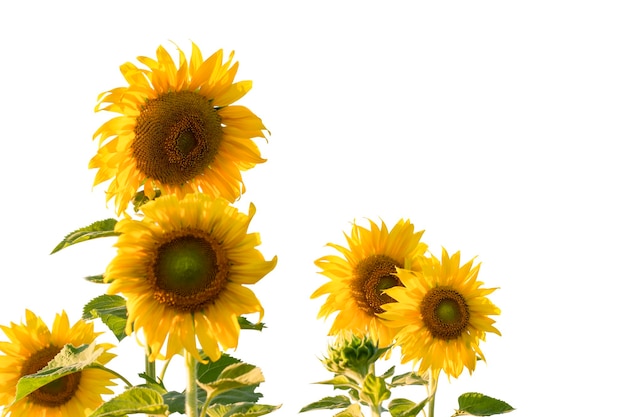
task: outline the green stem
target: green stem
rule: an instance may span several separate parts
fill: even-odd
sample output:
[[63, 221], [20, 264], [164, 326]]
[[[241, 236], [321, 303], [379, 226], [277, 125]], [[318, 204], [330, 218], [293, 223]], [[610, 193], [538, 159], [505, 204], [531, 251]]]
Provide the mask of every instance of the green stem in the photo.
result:
[[164, 363], [159, 377], [162, 382], [164, 380], [166, 371], [168, 367], [171, 362], [172, 358], [169, 359], [164, 362]]
[[434, 417], [435, 403], [435, 395], [437, 390], [439, 371], [435, 373], [432, 372], [432, 369], [429, 369], [429, 381], [428, 388], [429, 404], [428, 409], [429, 409], [428, 413], [428, 417]]
[[185, 399], [185, 410], [187, 417], [198, 417], [197, 406], [197, 385], [196, 378], [197, 380], [196, 369], [196, 360], [189, 352], [185, 351], [185, 362], [187, 370], [187, 374], [188, 378]]
[[[144, 361], [145, 365], [145, 375], [153, 380], [156, 381], [156, 362], [154, 361], [150, 361], [149, 359], [150, 353], [150, 349], [147, 349], [145, 355]], [[155, 417], [157, 416], [149, 414], [148, 417]]]
[[145, 374], [153, 380], [156, 380], [156, 364], [154, 361], [150, 361], [149, 359], [149, 355], [150, 354], [146, 353], [145, 358]]
[[127, 380], [127, 379], [117, 372], [111, 369], [104, 367], [101, 368], [103, 369], [110, 373], [114, 375], [125, 383], [127, 388], [129, 388], [133, 386], [132, 383]]

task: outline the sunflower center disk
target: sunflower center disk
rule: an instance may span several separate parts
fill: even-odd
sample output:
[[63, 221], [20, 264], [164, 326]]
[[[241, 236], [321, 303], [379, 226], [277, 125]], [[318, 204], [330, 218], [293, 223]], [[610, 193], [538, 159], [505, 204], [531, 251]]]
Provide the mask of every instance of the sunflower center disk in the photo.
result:
[[444, 287], [435, 287], [428, 292], [423, 299], [420, 305], [420, 311], [425, 325], [433, 336], [439, 339], [448, 340], [455, 339], [461, 336], [468, 326], [470, 316], [467, 304], [463, 296], [453, 289]]
[[[71, 400], [78, 389], [81, 377], [81, 372], [77, 372], [58, 379], [47, 384], [28, 395], [28, 399], [35, 404], [45, 407], [51, 408], [60, 406]], [[36, 373], [44, 367], [59, 353], [61, 349], [55, 346], [50, 346], [39, 351], [34, 354], [24, 363], [21, 373], [22, 376]]]
[[155, 289], [154, 296], [160, 302], [181, 311], [195, 311], [203, 308], [214, 301], [226, 284], [228, 276], [228, 265], [226, 256], [220, 246], [211, 237], [200, 231], [185, 231], [181, 234], [177, 233], [167, 236], [164, 243], [159, 246], [149, 278]]
[[374, 255], [360, 261], [357, 265], [355, 269], [356, 276], [351, 287], [352, 294], [359, 308], [370, 315], [374, 316], [375, 314], [384, 312], [381, 305], [397, 301], [388, 295], [382, 292], [386, 289], [402, 285], [399, 279], [394, 275], [396, 272], [396, 267], [402, 266], [387, 255]]
[[169, 185], [179, 185], [191, 180], [202, 173], [213, 161], [218, 152], [223, 136], [221, 119], [211, 101], [199, 94], [191, 91], [168, 92], [154, 99], [148, 99], [142, 108], [134, 129], [135, 135], [131, 148], [138, 169], [148, 177]]

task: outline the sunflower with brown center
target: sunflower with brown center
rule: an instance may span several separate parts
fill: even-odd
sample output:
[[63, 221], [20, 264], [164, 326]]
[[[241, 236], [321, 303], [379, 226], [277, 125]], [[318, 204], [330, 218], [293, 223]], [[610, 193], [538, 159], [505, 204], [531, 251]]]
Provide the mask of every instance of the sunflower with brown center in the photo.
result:
[[185, 194], [199, 191], [216, 197], [220, 196], [232, 202], [245, 190], [240, 173], [264, 161], [252, 137], [264, 138], [266, 129], [260, 118], [244, 106], [232, 105], [251, 89], [252, 81], [233, 82], [238, 68], [238, 62], [233, 63], [233, 53], [224, 64], [222, 49], [204, 60], [198, 47], [192, 43], [192, 52], [189, 62], [183, 52], [179, 50], [179, 66], [175, 64], [169, 53], [161, 46], [156, 50], [156, 60], [146, 57], [136, 58], [149, 69], [139, 68], [131, 63], [123, 64], [120, 69], [128, 84], [101, 94], [96, 111], [106, 110], [122, 114], [103, 124], [94, 134], [94, 139], [99, 137], [99, 150], [89, 163], [89, 168], [98, 168], [94, 185], [112, 179], [106, 194], [107, 201], [114, 197], [117, 214], [123, 213], [138, 191], [143, 191], [148, 198], [154, 198], [158, 189], [163, 194], [175, 194], [181, 197]]
[[[113, 375], [101, 369], [87, 368], [79, 372], [70, 374], [47, 384], [17, 402], [13, 403], [16, 393], [16, 386], [21, 377], [36, 373], [47, 365], [62, 349], [67, 343], [76, 346], [91, 344], [99, 333], [94, 332], [93, 324], [80, 320], [71, 327], [66, 313], [56, 314], [51, 332], [43, 320], [30, 311], [26, 309], [26, 322], [22, 324], [11, 323], [10, 326], [0, 326], [9, 341], [0, 342], [0, 406], [4, 407], [2, 416], [22, 417], [41, 416], [51, 417], [86, 416], [103, 403], [102, 395], [114, 393], [109, 387], [116, 385], [113, 381]], [[114, 345], [106, 343], [95, 345], [104, 351], [98, 359], [99, 364], [107, 364], [115, 355], [107, 351]]]
[[478, 357], [485, 359], [478, 342], [485, 340], [487, 332], [501, 334], [493, 325], [496, 321], [488, 316], [500, 314], [500, 310], [486, 297], [497, 288], [482, 288], [483, 283], [477, 280], [480, 264], [473, 266], [473, 260], [460, 266], [460, 252], [455, 253], [450, 257], [443, 248], [441, 260], [434, 257], [420, 259], [421, 268], [417, 272], [399, 268], [397, 275], [403, 285], [386, 290], [386, 294], [395, 299], [395, 303], [386, 304], [381, 317], [389, 321], [389, 325], [399, 329], [396, 339], [401, 349], [403, 363], [411, 361], [415, 364], [419, 363], [419, 372], [424, 373], [430, 369], [436, 377], [442, 369], [448, 376], [458, 377], [466, 367], [472, 373]]
[[370, 220], [370, 229], [354, 224], [350, 236], [345, 234], [348, 244], [348, 248], [332, 243], [327, 244], [338, 251], [343, 256], [327, 255], [314, 262], [321, 269], [320, 273], [331, 279], [313, 293], [311, 299], [328, 293], [327, 299], [320, 309], [318, 317], [327, 317], [338, 311], [329, 334], [334, 335], [346, 331], [359, 335], [368, 335], [382, 347], [389, 345], [393, 340], [397, 329], [388, 327], [378, 314], [383, 312], [382, 305], [395, 301], [383, 290], [402, 284], [395, 274], [398, 267], [404, 267], [409, 269], [418, 267], [418, 261], [425, 253], [427, 246], [420, 241], [423, 231], [415, 232], [414, 226], [410, 221], [400, 220], [390, 231], [383, 221], [380, 227]]
[[266, 261], [256, 247], [260, 242], [259, 234], [246, 232], [254, 212], [254, 205], [250, 206], [250, 215], [240, 212], [223, 199], [195, 193], [180, 199], [175, 195], [163, 196], [142, 206], [143, 220], [124, 219], [118, 222], [115, 229], [120, 235], [116, 245], [118, 252], [107, 268], [105, 274], [105, 281], [110, 283], [108, 294], [120, 293], [127, 298], [128, 318], [126, 332], [142, 331], [150, 360], [156, 360], [165, 346], [165, 358], [169, 358], [185, 349], [197, 359], [202, 360], [197, 347], [197, 342], [213, 362], [221, 357], [221, 349], [237, 348], [240, 329], [238, 318], [241, 314], [258, 313], [262, 319], [263, 308], [252, 290], [243, 285], [255, 284], [275, 267], [277, 260]]

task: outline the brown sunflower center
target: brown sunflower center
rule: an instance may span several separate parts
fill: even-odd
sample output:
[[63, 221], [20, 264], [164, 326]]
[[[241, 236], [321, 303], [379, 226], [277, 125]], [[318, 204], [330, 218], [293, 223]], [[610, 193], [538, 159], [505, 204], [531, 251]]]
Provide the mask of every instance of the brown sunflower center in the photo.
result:
[[449, 340], [459, 338], [467, 328], [469, 324], [470, 314], [465, 298], [458, 292], [452, 288], [444, 287], [435, 287], [427, 292], [420, 305], [420, 311], [425, 325], [433, 336], [438, 339]]
[[[81, 372], [77, 372], [65, 376], [49, 383], [38, 389], [27, 396], [28, 400], [43, 407], [52, 408], [60, 406], [71, 400], [78, 389], [81, 378]], [[50, 346], [35, 353], [28, 358], [23, 365], [21, 371], [22, 376], [36, 373], [47, 365], [62, 349], [55, 346]]]
[[154, 289], [154, 296], [156, 300], [180, 311], [196, 311], [202, 309], [216, 300], [227, 283], [229, 274], [229, 263], [225, 252], [218, 242], [207, 233], [199, 230], [183, 230], [166, 235], [163, 241], [156, 249], [154, 260], [148, 274], [148, 279]]
[[213, 161], [218, 152], [223, 136], [221, 119], [211, 100], [195, 92], [189, 91], [165, 93], [154, 99], [147, 100], [137, 118], [134, 132], [136, 136], [131, 148], [138, 169], [147, 176], [169, 185], [179, 185], [191, 180], [203, 172]]
[[397, 262], [385, 255], [374, 255], [361, 260], [357, 265], [355, 269], [355, 278], [352, 283], [351, 290], [353, 296], [359, 308], [370, 315], [374, 316], [375, 314], [384, 312], [380, 305], [397, 301], [382, 291], [392, 287], [403, 285], [395, 274], [396, 268], [402, 266]]

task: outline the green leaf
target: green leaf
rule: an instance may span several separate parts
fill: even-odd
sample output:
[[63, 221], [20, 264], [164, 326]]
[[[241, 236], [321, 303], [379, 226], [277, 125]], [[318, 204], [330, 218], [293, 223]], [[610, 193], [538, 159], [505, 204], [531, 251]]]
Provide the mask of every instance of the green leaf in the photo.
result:
[[83, 309], [83, 319], [88, 320], [100, 318], [105, 325], [111, 330], [119, 341], [123, 340], [126, 336], [125, 330], [127, 322], [127, 315], [126, 300], [122, 297], [118, 295], [107, 295], [106, 294], [97, 297], [88, 302]]
[[64, 239], [52, 250], [51, 255], [67, 247], [77, 243], [102, 237], [114, 236], [119, 234], [114, 232], [114, 228], [118, 220], [111, 218], [103, 220], [97, 221], [85, 227], [78, 229], [73, 232], [66, 235]]
[[380, 406], [382, 402], [390, 397], [391, 393], [387, 386], [387, 385], [383, 378], [375, 376], [373, 373], [369, 373], [364, 380], [362, 389], [360, 395], [360, 399], [372, 406]]
[[90, 345], [87, 344], [76, 347], [70, 344], [65, 345], [57, 355], [43, 368], [35, 374], [24, 376], [19, 379], [16, 389], [16, 396], [14, 402], [19, 401], [31, 393], [44, 386], [63, 377], [80, 371], [86, 368], [94, 368], [107, 369], [100, 364], [96, 362], [98, 357], [104, 352], [102, 348], [96, 349], [94, 343]]
[[363, 415], [360, 407], [359, 404], [355, 403], [350, 405], [347, 409], [340, 412], [334, 415], [333, 417], [363, 417]]
[[209, 409], [216, 407], [213, 411], [213, 413], [209, 412], [211, 416], [236, 417], [254, 417], [268, 414], [280, 408], [282, 406], [278, 406], [244, 403], [236, 403], [238, 404], [224, 405], [218, 405], [209, 407]]
[[414, 403], [414, 402], [407, 399], [399, 398], [391, 401], [388, 405], [389, 411], [392, 417], [415, 417], [425, 406], [428, 402], [429, 398], [427, 398], [418, 404]]
[[261, 369], [253, 365], [242, 363], [237, 363], [228, 366], [221, 372], [217, 380], [207, 383], [198, 382], [198, 385], [207, 392], [207, 398], [210, 402], [219, 395], [232, 390], [237, 390], [249, 386], [256, 386], [265, 381], [262, 374]]
[[[163, 396], [164, 403], [168, 406], [169, 413], [176, 413], [185, 414], [185, 401], [186, 403], [185, 393], [178, 392], [174, 391], [169, 391], [171, 392], [164, 393]], [[197, 409], [200, 410], [206, 399], [206, 392], [200, 389], [197, 393]]]
[[408, 372], [403, 374], [393, 377], [389, 387], [392, 387], [410, 385], [425, 385], [429, 383], [418, 374], [414, 372]]
[[141, 413], [155, 415], [166, 415], [168, 411], [168, 406], [164, 404], [162, 396], [156, 391], [152, 389], [143, 387], [133, 387], [98, 407], [89, 417], [124, 417], [130, 414], [136, 414]]
[[465, 393], [458, 398], [459, 408], [458, 412], [474, 416], [488, 416], [505, 413], [515, 409], [505, 402], [479, 393]]
[[312, 410], [325, 409], [329, 409], [346, 408], [350, 406], [351, 402], [349, 397], [341, 395], [337, 396], [331, 397], [325, 397], [318, 401], [311, 403], [304, 407], [299, 411], [300, 413]]
[[209, 360], [208, 362], [204, 364], [199, 362], [197, 366], [197, 378], [200, 382], [205, 383], [209, 383], [217, 380], [221, 372], [228, 366], [237, 363], [242, 363], [242, 361], [227, 354], [223, 353], [217, 361], [213, 362]]
[[[185, 414], [185, 394], [175, 391], [171, 391], [162, 395], [164, 402], [168, 407], [168, 411], [171, 413], [176, 413]], [[202, 391], [197, 392], [201, 393]]]
[[245, 403], [239, 403], [228, 405], [219, 404], [213, 405], [207, 408], [207, 414], [211, 417], [251, 417], [264, 415], [274, 411], [280, 408], [280, 406], [265, 405]]
[[265, 328], [265, 324], [261, 322], [259, 323], [254, 323], [250, 322], [247, 318], [240, 316], [238, 318], [238, 322], [240, 326], [241, 329], [248, 330], [255, 330], [260, 331]]

